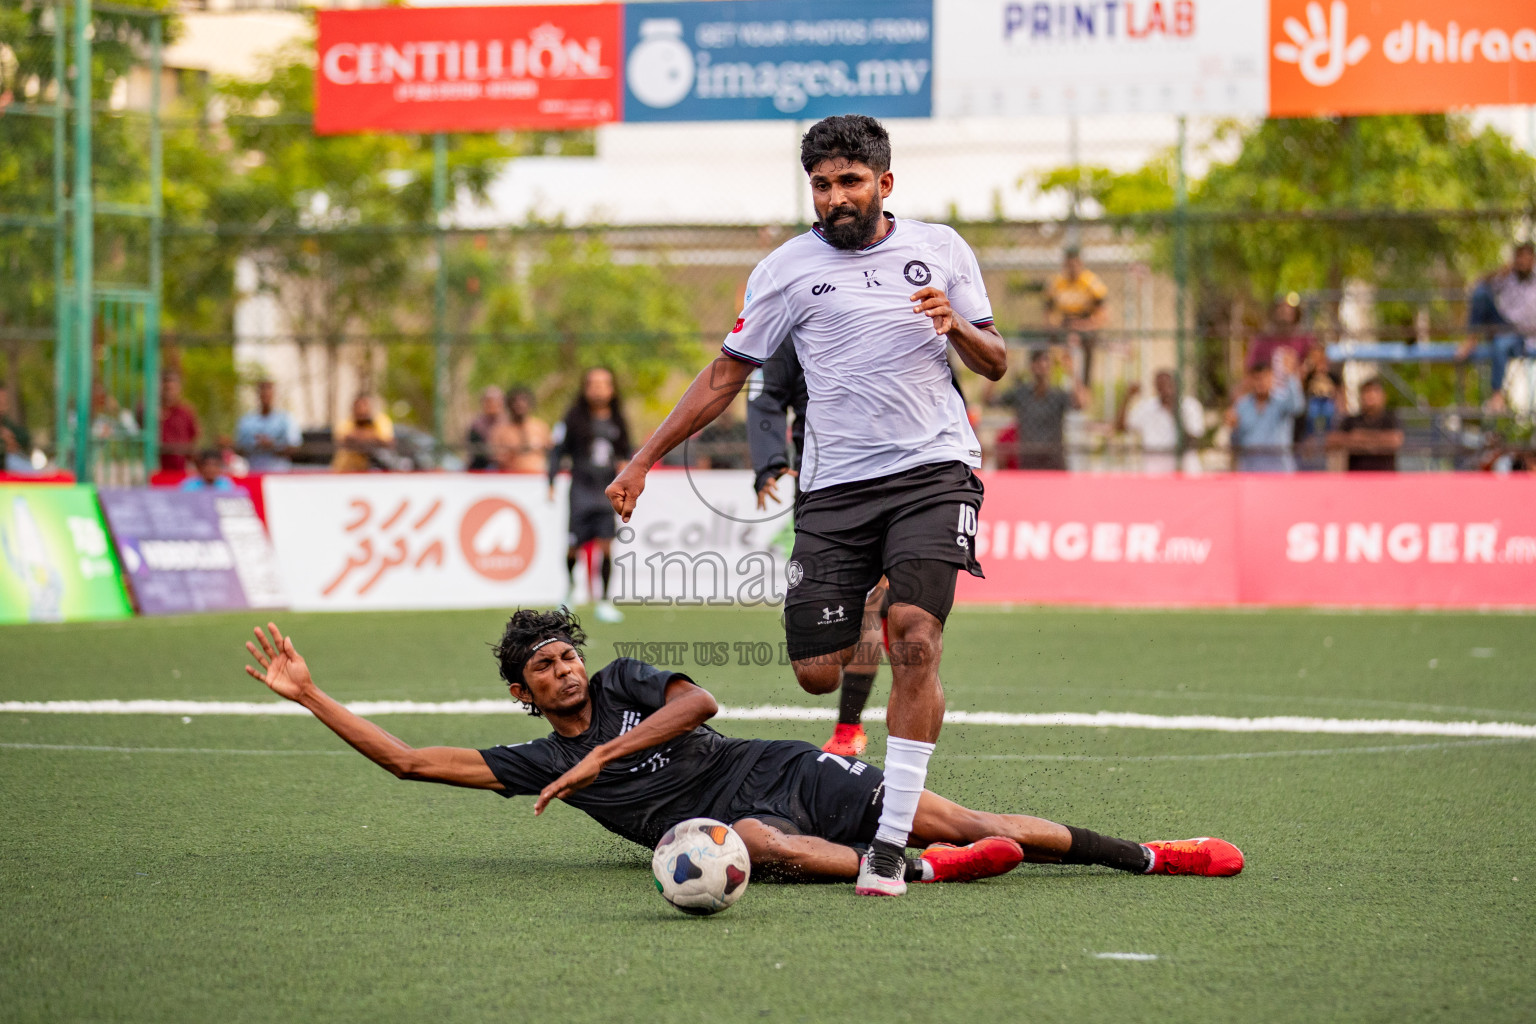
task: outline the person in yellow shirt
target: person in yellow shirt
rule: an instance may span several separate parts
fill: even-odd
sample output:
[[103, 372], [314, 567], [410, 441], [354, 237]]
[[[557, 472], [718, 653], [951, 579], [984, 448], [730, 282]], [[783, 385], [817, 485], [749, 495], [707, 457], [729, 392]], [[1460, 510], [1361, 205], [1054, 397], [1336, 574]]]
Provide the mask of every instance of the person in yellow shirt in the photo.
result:
[[1045, 296], [1047, 320], [1050, 325], [1061, 330], [1060, 339], [1071, 346], [1074, 340], [1080, 345], [1082, 353], [1082, 384], [1087, 385], [1090, 379], [1093, 350], [1096, 342], [1096, 330], [1103, 326], [1108, 288], [1096, 274], [1084, 267], [1079, 249], [1075, 246], [1065, 249], [1063, 271], [1053, 276], [1048, 285]]
[[334, 435], [336, 449], [332, 464], [333, 472], [366, 472], [377, 466], [385, 468], [375, 457], [378, 452], [391, 450], [394, 440], [393, 425], [387, 414], [376, 410], [373, 397], [363, 392], [354, 399], [350, 416], [336, 424]]

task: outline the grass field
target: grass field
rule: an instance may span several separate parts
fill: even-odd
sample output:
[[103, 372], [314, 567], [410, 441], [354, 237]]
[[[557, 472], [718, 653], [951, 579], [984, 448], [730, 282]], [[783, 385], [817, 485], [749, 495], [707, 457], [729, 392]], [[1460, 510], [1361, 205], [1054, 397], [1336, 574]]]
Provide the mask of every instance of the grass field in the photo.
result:
[[[980, 885], [916, 887], [903, 901], [855, 899], [850, 887], [753, 884], [737, 907], [712, 919], [687, 918], [662, 903], [650, 883], [648, 857], [563, 805], [534, 820], [530, 802], [393, 780], [306, 718], [0, 713], [0, 1020], [893, 1021], [1533, 1020], [1536, 1006], [1536, 741], [950, 725], [930, 771], [929, 787], [974, 806], [1029, 812], [1138, 839], [1222, 835], [1245, 849], [1249, 867], [1235, 879], [1135, 877], [1098, 869], [1028, 867]], [[944, 672], [950, 708], [983, 711], [1113, 711], [1536, 723], [1533, 620], [1523, 616], [1014, 612], [961, 608], [950, 621]], [[241, 672], [251, 617], [213, 617], [0, 629], [0, 700], [128, 698], [263, 700], [267, 692]], [[502, 696], [486, 646], [500, 631], [495, 612], [281, 617], [323, 687], [342, 699], [449, 700]], [[594, 632], [589, 661], [601, 664], [625, 640], [780, 640], [771, 612], [650, 610]], [[545, 730], [521, 716], [392, 715], [380, 721], [409, 743], [481, 746], [532, 738]], [[831, 704], [800, 694], [786, 668], [687, 668], [726, 705]], [[824, 740], [824, 723], [723, 722], [728, 733]], [[1156, 960], [1103, 959], [1111, 951], [1156, 955]]]

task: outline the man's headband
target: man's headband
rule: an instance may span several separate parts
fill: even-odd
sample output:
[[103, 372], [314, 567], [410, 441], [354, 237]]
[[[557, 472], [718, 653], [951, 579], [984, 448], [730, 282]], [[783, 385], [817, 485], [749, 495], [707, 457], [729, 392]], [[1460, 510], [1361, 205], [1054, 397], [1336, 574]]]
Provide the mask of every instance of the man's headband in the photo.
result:
[[518, 667], [517, 676], [521, 678], [522, 670], [538, 650], [545, 646], [558, 641], [564, 641], [579, 651], [579, 647], [571, 637], [563, 635], [554, 635], [539, 641], [529, 647]]

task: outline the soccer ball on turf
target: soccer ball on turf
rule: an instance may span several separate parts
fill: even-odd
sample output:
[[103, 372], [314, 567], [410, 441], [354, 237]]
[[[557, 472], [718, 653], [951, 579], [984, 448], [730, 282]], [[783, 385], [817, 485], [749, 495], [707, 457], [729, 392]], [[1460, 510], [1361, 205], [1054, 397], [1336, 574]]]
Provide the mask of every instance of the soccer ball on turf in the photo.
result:
[[667, 831], [653, 853], [652, 866], [657, 889], [668, 902], [686, 914], [709, 915], [726, 909], [739, 899], [746, 888], [750, 873], [750, 861], [747, 848], [738, 834], [728, 826], [714, 819], [696, 818], [683, 821]]

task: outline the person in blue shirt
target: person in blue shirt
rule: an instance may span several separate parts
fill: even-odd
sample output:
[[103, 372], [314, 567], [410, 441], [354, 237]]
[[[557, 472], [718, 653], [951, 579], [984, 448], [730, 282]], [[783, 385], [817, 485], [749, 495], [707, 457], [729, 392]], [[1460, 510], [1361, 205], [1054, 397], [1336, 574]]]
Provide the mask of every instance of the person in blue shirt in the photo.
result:
[[1287, 349], [1277, 350], [1274, 366], [1262, 365], [1249, 370], [1246, 391], [1227, 413], [1235, 469], [1244, 472], [1295, 472], [1293, 452], [1294, 419], [1306, 410], [1305, 400], [1295, 373], [1296, 362], [1294, 353]]
[[287, 472], [292, 469], [291, 456], [302, 440], [301, 432], [289, 414], [275, 407], [275, 385], [270, 379], [263, 379], [257, 383], [258, 409], [241, 416], [236, 429], [236, 449], [248, 460], [251, 473]]
[[220, 493], [249, 495], [245, 488], [237, 484], [227, 475], [223, 454], [216, 449], [208, 449], [198, 455], [196, 463], [196, 472], [181, 482], [180, 489], [186, 491], [198, 491], [209, 490]]

